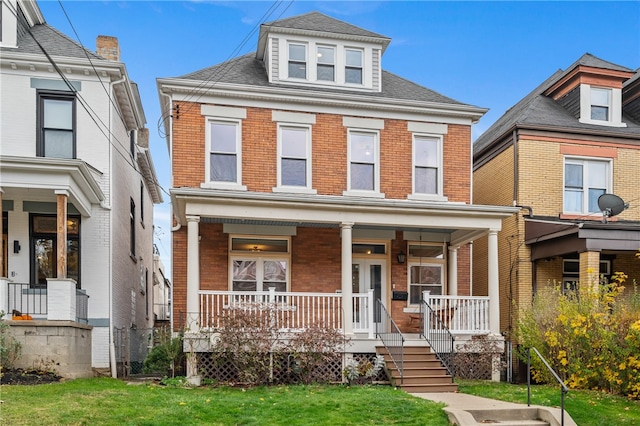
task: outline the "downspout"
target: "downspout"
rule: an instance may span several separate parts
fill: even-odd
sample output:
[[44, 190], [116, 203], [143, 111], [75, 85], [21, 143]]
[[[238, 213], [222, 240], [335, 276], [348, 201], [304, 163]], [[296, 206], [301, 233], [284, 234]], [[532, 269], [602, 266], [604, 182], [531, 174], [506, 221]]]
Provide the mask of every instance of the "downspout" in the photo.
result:
[[[113, 276], [112, 272], [113, 264], [113, 254], [114, 246], [113, 241], [114, 229], [112, 204], [113, 198], [113, 187], [112, 150], [114, 149], [109, 143], [109, 195], [110, 199], [109, 228], [109, 262], [108, 279], [109, 321], [109, 359], [112, 377], [117, 379], [117, 366], [115, 350], [113, 323]], [[112, 105], [111, 101], [114, 90], [114, 85], [123, 83], [127, 80], [125, 75], [119, 80], [110, 82], [109, 103], [109, 124], [110, 128], [109, 135], [111, 135], [112, 125]]]

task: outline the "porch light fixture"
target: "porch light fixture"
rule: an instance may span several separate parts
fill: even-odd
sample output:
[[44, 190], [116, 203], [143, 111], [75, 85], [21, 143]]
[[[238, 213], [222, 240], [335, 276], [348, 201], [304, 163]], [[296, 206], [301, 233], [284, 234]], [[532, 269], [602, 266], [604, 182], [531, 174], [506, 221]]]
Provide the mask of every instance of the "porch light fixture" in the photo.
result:
[[398, 253], [397, 257], [398, 263], [403, 264], [405, 263], [406, 259], [406, 255], [402, 250]]

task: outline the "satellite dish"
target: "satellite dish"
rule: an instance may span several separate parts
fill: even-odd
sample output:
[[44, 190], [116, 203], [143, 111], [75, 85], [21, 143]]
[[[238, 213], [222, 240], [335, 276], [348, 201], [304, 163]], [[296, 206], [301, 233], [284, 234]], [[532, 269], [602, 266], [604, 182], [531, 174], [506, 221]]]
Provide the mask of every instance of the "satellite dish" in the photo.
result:
[[598, 201], [598, 205], [603, 215], [606, 223], [606, 218], [616, 216], [629, 207], [629, 203], [625, 203], [619, 196], [612, 194], [608, 194], [606, 193], [599, 196]]

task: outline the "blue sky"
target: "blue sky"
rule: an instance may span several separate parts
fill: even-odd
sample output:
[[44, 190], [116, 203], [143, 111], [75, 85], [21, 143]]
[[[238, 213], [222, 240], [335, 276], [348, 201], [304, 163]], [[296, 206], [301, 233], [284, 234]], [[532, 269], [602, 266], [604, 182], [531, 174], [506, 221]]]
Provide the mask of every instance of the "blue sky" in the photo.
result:
[[[305, 13], [315, 10], [391, 38], [391, 42], [383, 57], [382, 68], [462, 102], [491, 109], [472, 130], [474, 140], [508, 109], [558, 69], [565, 69], [587, 52], [606, 60], [633, 69], [640, 68], [640, 1], [613, 2], [579, 1], [528, 2], [512, 1], [487, 2], [427, 1], [190, 1], [66, 1], [40, 0], [39, 4], [46, 22], [94, 52], [97, 35], [109, 35], [119, 38], [122, 60], [126, 65], [131, 79], [138, 83], [150, 133], [151, 150], [160, 183], [167, 192], [170, 186], [170, 168], [166, 141], [157, 132], [160, 109], [155, 78], [180, 76], [255, 50], [260, 23]], [[166, 267], [170, 272], [170, 198], [165, 194], [165, 203], [155, 208], [156, 241]]]

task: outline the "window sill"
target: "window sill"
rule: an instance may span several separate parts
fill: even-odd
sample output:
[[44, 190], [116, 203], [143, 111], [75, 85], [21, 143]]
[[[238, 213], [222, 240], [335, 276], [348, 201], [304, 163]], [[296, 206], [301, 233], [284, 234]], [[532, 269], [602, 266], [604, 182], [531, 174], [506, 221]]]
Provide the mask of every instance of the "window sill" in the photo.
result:
[[376, 198], [383, 199], [385, 198], [385, 194], [383, 193], [372, 191], [346, 190], [348, 191], [343, 191], [343, 196], [350, 197]]
[[201, 183], [200, 187], [204, 189], [211, 189], [230, 190], [243, 191], [247, 191], [247, 186], [236, 183], [226, 182], [207, 182], [205, 183]]
[[580, 123], [604, 126], [613, 127], [627, 127], [627, 124], [623, 122], [616, 122], [601, 120], [595, 120], [587, 118], [583, 119], [584, 118], [580, 118], [579, 121]]
[[301, 187], [280, 186], [278, 187], [274, 187], [272, 188], [272, 192], [277, 193], [291, 193], [304, 194], [317, 195], [317, 190], [311, 188]]
[[413, 193], [415, 194], [409, 194], [407, 197], [408, 200], [421, 201], [429, 201], [444, 202], [448, 202], [448, 197], [435, 194], [419, 194]]

